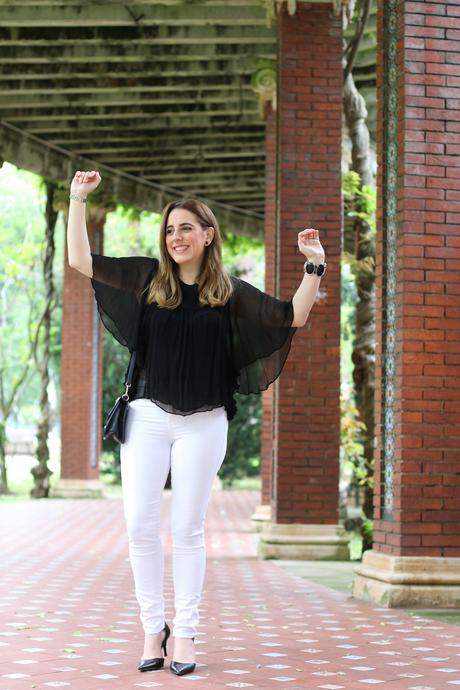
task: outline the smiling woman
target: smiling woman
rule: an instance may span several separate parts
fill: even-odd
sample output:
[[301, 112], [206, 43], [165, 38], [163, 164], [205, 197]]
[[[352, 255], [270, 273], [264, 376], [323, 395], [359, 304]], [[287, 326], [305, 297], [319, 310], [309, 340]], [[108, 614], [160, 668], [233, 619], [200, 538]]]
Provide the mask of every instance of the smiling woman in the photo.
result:
[[[110, 257], [92, 253], [82, 259], [77, 268], [90, 277], [102, 322], [116, 339], [137, 355], [133, 384], [134, 393], [130, 395], [124, 442], [120, 446], [123, 499], [131, 563], [145, 638], [143, 655], [137, 668], [142, 672], [162, 668], [170, 629], [166, 622], [163, 591], [164, 554], [159, 536], [161, 495], [169, 472], [172, 486], [171, 518], [173, 551], [173, 573], [176, 613], [174, 620], [174, 657], [169, 668], [178, 676], [195, 670], [194, 641], [199, 626], [199, 610], [205, 570], [204, 522], [212, 485], [226, 454], [228, 425], [237, 410], [233, 394], [261, 392], [281, 374], [295, 332], [293, 300], [280, 300], [227, 273], [222, 264], [222, 240], [217, 218], [205, 204], [195, 199], [181, 199], [166, 206], [160, 228], [160, 257]], [[84, 256], [86, 238], [80, 237], [76, 243]], [[75, 222], [67, 232], [82, 232], [82, 225]]]
[[[92, 282], [102, 321], [115, 337], [137, 351], [134, 392], [131, 398], [147, 398], [168, 412], [185, 416], [224, 405], [229, 422], [236, 414], [235, 392], [247, 394], [262, 392], [279, 376], [287, 358], [294, 333], [292, 300], [281, 300], [267, 294], [240, 278], [228, 274], [221, 263], [221, 237], [217, 220], [193, 200], [183, 200], [165, 208], [160, 229], [160, 259], [144, 257], [108, 257], [92, 254], [94, 272]], [[145, 295], [145, 308], [142, 307], [141, 295]]]

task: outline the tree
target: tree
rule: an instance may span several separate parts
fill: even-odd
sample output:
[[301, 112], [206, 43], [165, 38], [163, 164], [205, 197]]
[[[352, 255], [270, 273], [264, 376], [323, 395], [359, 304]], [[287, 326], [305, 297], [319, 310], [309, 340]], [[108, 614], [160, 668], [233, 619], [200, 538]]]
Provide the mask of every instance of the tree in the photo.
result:
[[[40, 377], [41, 389], [39, 410], [40, 414], [37, 431], [37, 447], [36, 451], [37, 465], [30, 470], [34, 479], [34, 485], [30, 493], [31, 497], [37, 498], [48, 497], [50, 487], [49, 478], [52, 473], [48, 466], [49, 455], [48, 438], [50, 427], [50, 408], [48, 394], [51, 339], [51, 315], [56, 302], [56, 296], [53, 278], [53, 263], [55, 252], [54, 234], [58, 213], [53, 206], [54, 194], [57, 186], [49, 181], [45, 182], [46, 190], [45, 234], [44, 250], [45, 254], [43, 261], [44, 306], [42, 315], [39, 320], [33, 342], [33, 357]], [[40, 335], [43, 329], [43, 341], [41, 345], [42, 353], [39, 352]]]
[[[2, 260], [0, 264], [0, 487], [0, 494], [10, 494], [6, 465], [7, 423], [10, 417], [16, 413], [21, 402], [34, 393], [34, 360], [33, 353], [36, 346], [37, 323], [43, 299], [43, 289], [39, 272], [42, 229], [38, 204], [38, 192], [35, 199], [30, 195], [30, 188], [34, 186], [38, 189], [38, 178], [30, 173], [19, 171], [5, 162], [0, 171], [0, 175], [4, 180], [3, 188], [2, 210], [0, 218], [0, 241], [2, 248]], [[24, 213], [24, 206], [17, 199], [29, 198], [28, 213]]]

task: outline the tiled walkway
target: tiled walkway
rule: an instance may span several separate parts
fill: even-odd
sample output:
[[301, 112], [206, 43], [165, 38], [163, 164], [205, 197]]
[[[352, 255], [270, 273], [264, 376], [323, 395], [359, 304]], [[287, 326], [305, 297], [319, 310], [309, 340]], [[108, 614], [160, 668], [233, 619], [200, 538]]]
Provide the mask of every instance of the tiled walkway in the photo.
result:
[[[46, 689], [60, 687], [70, 690], [153, 688], [178, 688], [193, 684], [197, 688], [221, 688], [353, 690], [386, 683], [396, 690], [438, 690], [460, 688], [460, 627], [419, 617], [414, 619], [406, 612], [379, 608], [285, 571], [275, 562], [256, 558], [256, 536], [249, 518], [259, 499], [258, 491], [213, 492], [206, 521], [207, 547], [207, 566], [197, 645], [197, 667], [194, 673], [178, 678], [169, 669], [172, 648], [170, 644], [164, 670], [141, 673], [136, 668], [144, 643], [133, 587], [121, 500], [68, 500], [58, 499], [0, 504], [1, 541], [0, 616], [0, 690]], [[168, 623], [172, 621], [171, 545], [169, 527], [169, 491], [164, 492], [162, 528], [166, 554], [165, 588]]]

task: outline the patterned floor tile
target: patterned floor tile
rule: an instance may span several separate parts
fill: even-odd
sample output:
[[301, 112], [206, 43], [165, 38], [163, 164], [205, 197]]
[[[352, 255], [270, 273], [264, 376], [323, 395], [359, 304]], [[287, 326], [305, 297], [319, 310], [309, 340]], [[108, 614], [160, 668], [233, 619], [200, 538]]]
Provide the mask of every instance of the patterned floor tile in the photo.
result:
[[[70, 690], [134, 690], [138, 688], [183, 688], [185, 683], [195, 683], [199, 690], [235, 688], [306, 690], [350, 690], [386, 684], [395, 690], [445, 690], [460, 686], [460, 628], [455, 625], [374, 606], [287, 572], [274, 561], [259, 560], [250, 517], [259, 502], [259, 492], [233, 491], [212, 493], [206, 522], [207, 564], [196, 644], [196, 672], [179, 678], [168, 669], [173, 650], [170, 644], [164, 670], [140, 674], [136, 667], [142, 650], [143, 636], [133, 585], [121, 500], [61, 499], [0, 504], [2, 524], [15, 525], [1, 534], [3, 576], [0, 582], [0, 690], [43, 690], [61, 687]], [[165, 594], [169, 624], [174, 616], [169, 519], [170, 492], [165, 491], [161, 520], [165, 553]]]

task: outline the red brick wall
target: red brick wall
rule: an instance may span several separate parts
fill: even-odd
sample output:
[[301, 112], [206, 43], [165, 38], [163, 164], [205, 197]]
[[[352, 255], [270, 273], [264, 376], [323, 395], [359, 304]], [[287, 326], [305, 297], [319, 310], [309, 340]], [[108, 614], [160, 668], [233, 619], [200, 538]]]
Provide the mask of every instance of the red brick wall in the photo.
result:
[[[90, 279], [69, 266], [66, 246], [64, 264], [63, 315], [62, 326], [61, 383], [61, 478], [66, 479], [99, 479], [99, 461], [102, 437], [101, 420], [102, 354], [101, 324], [98, 320], [99, 338], [99, 373], [97, 381], [93, 381], [92, 371], [93, 323], [93, 292]], [[103, 219], [97, 222], [88, 222], [88, 234], [92, 250], [102, 252], [95, 248], [95, 234], [102, 233]], [[92, 424], [96, 424], [97, 446], [95, 454], [97, 466], [91, 467], [92, 450], [90, 433]], [[91, 402], [93, 385], [98, 386], [96, 419], [91, 419]]]
[[[275, 235], [276, 213], [276, 114], [269, 105], [266, 111], [265, 164], [265, 290], [268, 294], [275, 295]], [[274, 388], [272, 384], [262, 395], [261, 455], [262, 494], [261, 499], [262, 504], [270, 504], [272, 488], [273, 415]]]
[[[399, 95], [398, 138], [399, 144], [398, 175], [397, 344], [395, 417], [397, 434], [394, 480], [394, 503], [393, 520], [381, 520], [382, 402], [382, 322], [377, 318], [376, 417], [376, 471], [374, 547], [378, 551], [401, 556], [460, 557], [460, 234], [460, 71], [460, 6], [446, 3], [404, 2], [398, 7]], [[378, 186], [377, 315], [381, 314], [384, 267], [383, 251], [385, 234], [383, 189], [385, 165], [382, 112], [384, 53], [380, 47], [377, 61], [378, 111]], [[383, 3], [379, 3], [378, 42], [383, 47]]]
[[320, 288], [328, 297], [314, 304], [305, 326], [298, 329], [286, 364], [278, 383], [278, 421], [276, 494], [271, 517], [282, 524], [291, 522], [329, 524], [338, 524], [339, 444], [340, 440], [340, 264], [342, 225], [341, 182], [342, 72], [341, 20], [333, 14], [332, 4], [297, 3], [296, 13], [291, 18], [285, 10], [279, 18], [278, 95], [277, 123], [278, 133], [279, 288], [279, 297], [284, 299], [293, 295], [302, 281], [304, 258], [297, 246], [297, 233], [307, 227], [318, 228], [329, 270], [321, 281]]

